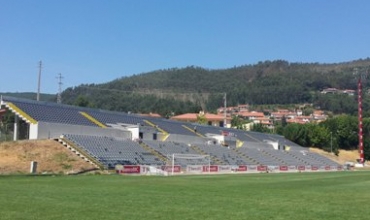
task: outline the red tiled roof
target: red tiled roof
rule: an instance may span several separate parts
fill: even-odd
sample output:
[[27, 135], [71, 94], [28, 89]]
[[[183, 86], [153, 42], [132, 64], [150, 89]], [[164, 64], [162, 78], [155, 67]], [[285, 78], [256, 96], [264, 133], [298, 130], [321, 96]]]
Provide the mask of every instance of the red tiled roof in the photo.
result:
[[156, 113], [151, 113], [147, 114], [139, 114], [142, 116], [146, 116], [150, 117], [161, 118], [162, 116]]
[[[171, 119], [175, 120], [192, 121], [197, 121], [197, 116], [200, 114], [194, 113], [188, 113], [184, 114], [171, 117]], [[207, 120], [212, 121], [223, 121], [224, 119], [224, 117], [223, 116], [209, 113], [205, 113], [204, 115]]]
[[197, 120], [197, 115], [199, 114], [193, 113], [188, 113], [184, 114], [171, 117], [171, 119], [176, 120], [189, 120], [194, 121], [192, 120]]
[[264, 117], [264, 116], [263, 112], [258, 112], [254, 111], [250, 112], [246, 111], [242, 111], [237, 115], [244, 117]]
[[287, 123], [293, 123], [304, 124], [308, 122], [306, 121], [305, 121], [298, 119], [289, 119], [288, 118]]

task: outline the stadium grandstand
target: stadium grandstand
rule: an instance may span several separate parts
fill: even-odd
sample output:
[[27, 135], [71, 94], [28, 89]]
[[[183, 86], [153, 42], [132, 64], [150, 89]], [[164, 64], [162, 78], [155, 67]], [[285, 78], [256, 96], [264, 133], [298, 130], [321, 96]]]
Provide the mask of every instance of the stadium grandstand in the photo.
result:
[[[132, 114], [80, 107], [54, 103], [21, 99], [7, 96], [1, 96], [1, 113], [11, 111], [15, 118], [13, 139], [54, 139], [60, 143], [62, 147], [66, 147], [87, 161], [102, 169], [115, 169], [121, 173], [146, 173], [150, 171], [159, 171], [176, 173], [189, 172], [199, 173], [210, 172], [220, 173], [239, 172], [289, 172], [342, 170], [342, 167], [337, 163], [316, 153], [311, 152], [281, 136], [198, 124]], [[27, 134], [20, 138], [19, 133]]]

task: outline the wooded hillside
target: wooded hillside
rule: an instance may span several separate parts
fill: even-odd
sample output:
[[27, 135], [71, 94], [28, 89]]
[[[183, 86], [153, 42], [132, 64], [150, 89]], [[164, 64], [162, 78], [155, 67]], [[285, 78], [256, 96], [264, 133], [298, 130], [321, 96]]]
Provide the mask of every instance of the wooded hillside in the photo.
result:
[[[227, 93], [228, 106], [247, 103], [252, 105], [269, 104], [288, 104], [312, 102], [319, 107], [338, 106], [333, 111], [337, 113], [348, 113], [353, 114], [356, 110], [355, 97], [342, 97], [333, 101], [333, 97], [323, 97], [319, 93], [322, 89], [334, 87], [340, 89], [356, 89], [357, 83], [355, 72], [365, 73], [370, 65], [370, 58], [361, 60], [335, 64], [303, 63], [291, 63], [281, 60], [260, 62], [254, 65], [248, 65], [224, 69], [211, 70], [192, 66], [184, 68], [175, 68], [155, 71], [116, 79], [108, 83], [84, 85], [66, 89], [62, 94], [63, 103], [102, 108], [103, 109], [146, 113], [151, 112], [157, 112], [164, 116], [172, 114], [180, 114], [186, 112], [196, 112], [200, 110], [212, 111], [223, 105], [223, 94]], [[369, 82], [365, 81], [364, 88], [368, 86]], [[334, 104], [330, 102], [338, 102]]]

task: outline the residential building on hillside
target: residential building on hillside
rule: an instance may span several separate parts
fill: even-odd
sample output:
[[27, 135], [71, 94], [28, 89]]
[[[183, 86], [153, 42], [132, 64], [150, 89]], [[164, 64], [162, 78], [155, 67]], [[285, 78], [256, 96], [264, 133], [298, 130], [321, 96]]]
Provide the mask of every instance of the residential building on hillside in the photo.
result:
[[356, 90], [352, 90], [348, 89], [342, 90], [335, 88], [326, 88], [321, 91], [322, 94], [346, 94], [351, 96], [355, 95]]
[[328, 88], [324, 89], [320, 92], [323, 94], [334, 94], [338, 93], [338, 89], [334, 88]]
[[138, 114], [141, 116], [152, 117], [157, 118], [161, 118], [162, 116], [157, 113], [153, 113], [151, 112], [147, 114]]
[[[296, 123], [303, 124], [311, 122], [320, 122], [326, 120], [328, 116], [321, 110], [315, 110], [312, 114], [307, 116], [303, 115], [302, 109], [298, 108], [296, 110], [282, 109], [278, 109], [277, 111], [265, 110], [264, 112], [254, 111], [249, 111], [249, 105], [240, 105], [236, 106], [226, 107], [226, 117], [227, 123], [226, 127], [231, 127], [231, 119], [234, 115], [244, 119], [248, 121], [243, 126], [245, 130], [249, 130], [253, 124], [264, 124], [267, 128], [274, 129], [274, 125], [276, 121], [281, 121], [284, 116], [287, 123]], [[206, 119], [208, 125], [218, 126], [222, 127], [224, 122], [224, 112], [225, 108], [220, 108], [217, 110], [217, 114], [213, 114], [200, 112], [199, 114], [193, 113], [188, 113], [171, 117], [170, 119], [179, 121], [192, 122], [197, 123], [200, 115], [203, 115]], [[265, 112], [270, 112], [270, 115], [265, 115]], [[308, 104], [306, 104], [301, 107], [304, 107]]]
[[[297, 112], [291, 111], [287, 109], [277, 109], [279, 110], [275, 112], [271, 112], [270, 116], [275, 120], [278, 121], [282, 120], [283, 116], [284, 117], [287, 119], [293, 119], [297, 116], [298, 116]], [[301, 110], [300, 113], [301, 115]]]
[[[199, 119], [199, 117], [204, 117], [206, 120], [208, 125], [223, 127], [224, 127], [224, 117], [223, 115], [214, 114], [201, 112], [199, 113], [188, 113], [171, 117], [170, 119], [172, 120], [188, 122], [192, 122], [197, 123]], [[226, 125], [225, 127], [230, 127], [231, 125], [231, 119], [232, 118], [228, 117], [226, 119]]]
[[320, 110], [315, 110], [311, 115], [313, 121], [322, 122], [320, 121], [324, 121], [327, 119], [328, 115], [325, 114], [324, 111]]

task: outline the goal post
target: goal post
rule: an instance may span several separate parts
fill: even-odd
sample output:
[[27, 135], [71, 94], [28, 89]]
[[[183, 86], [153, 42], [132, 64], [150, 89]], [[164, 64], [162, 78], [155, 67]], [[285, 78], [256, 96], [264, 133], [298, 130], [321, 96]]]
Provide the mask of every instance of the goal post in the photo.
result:
[[168, 159], [172, 162], [170, 162], [171, 170], [171, 175], [174, 175], [175, 166], [176, 164], [179, 165], [188, 167], [190, 165], [197, 165], [202, 167], [202, 171], [203, 170], [203, 166], [208, 166], [207, 171], [210, 172], [211, 160], [211, 159], [210, 155], [190, 154], [186, 154], [174, 153], [176, 154], [171, 154], [167, 155]]

